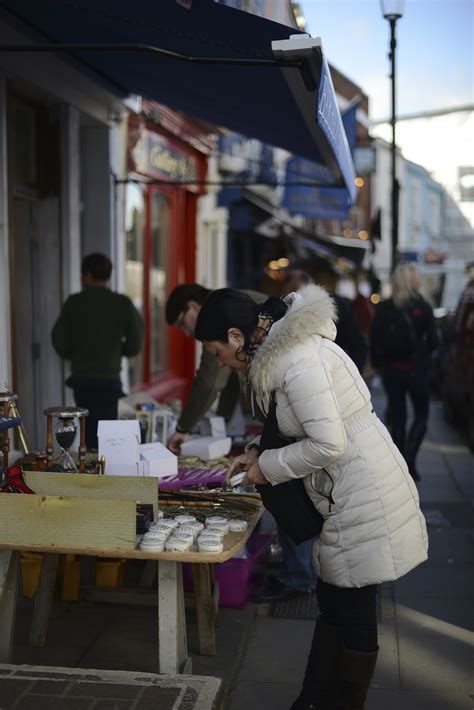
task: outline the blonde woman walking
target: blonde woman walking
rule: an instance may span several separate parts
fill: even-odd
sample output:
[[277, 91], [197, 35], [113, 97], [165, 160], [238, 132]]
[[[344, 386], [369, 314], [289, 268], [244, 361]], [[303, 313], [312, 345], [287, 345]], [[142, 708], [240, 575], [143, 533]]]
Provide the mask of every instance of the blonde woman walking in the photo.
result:
[[[413, 479], [418, 482], [420, 476], [416, 466], [416, 456], [426, 432], [429, 410], [429, 374], [431, 355], [438, 343], [435, 321], [431, 307], [423, 298], [418, 290], [421, 284], [421, 277], [414, 263], [401, 263], [395, 269], [392, 281], [392, 296], [377, 307], [370, 333], [370, 349], [372, 365], [380, 373], [388, 400], [389, 426], [393, 440], [404, 456]], [[413, 420], [407, 432], [407, 396], [411, 400], [413, 411]]]

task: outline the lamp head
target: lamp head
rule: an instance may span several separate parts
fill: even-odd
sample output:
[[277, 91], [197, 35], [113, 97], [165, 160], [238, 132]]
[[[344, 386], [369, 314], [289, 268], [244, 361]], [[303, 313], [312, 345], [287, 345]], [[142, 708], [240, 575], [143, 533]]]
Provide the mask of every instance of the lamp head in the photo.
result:
[[404, 10], [405, 0], [381, 0], [381, 7], [383, 16], [388, 20], [396, 20], [402, 17]]

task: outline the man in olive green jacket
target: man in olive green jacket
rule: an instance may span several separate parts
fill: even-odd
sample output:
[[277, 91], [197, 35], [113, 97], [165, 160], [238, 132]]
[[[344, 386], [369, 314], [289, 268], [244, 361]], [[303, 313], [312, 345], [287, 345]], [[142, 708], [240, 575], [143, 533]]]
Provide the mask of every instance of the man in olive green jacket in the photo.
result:
[[[240, 393], [240, 384], [237, 374], [232, 372], [228, 367], [220, 367], [216, 359], [203, 350], [199, 366], [192, 383], [188, 397], [178, 421], [176, 431], [167, 444], [173, 452], [179, 451], [180, 445], [189, 438], [189, 433], [200, 421], [220, 394], [217, 414], [229, 420], [239, 399]], [[188, 336], [193, 337], [196, 323], [202, 304], [211, 291], [198, 284], [184, 284], [175, 288], [169, 296], [166, 305], [166, 320], [169, 325], [176, 325]], [[245, 290], [256, 303], [263, 303], [268, 297], [260, 292]]]
[[125, 295], [113, 292], [107, 286], [112, 270], [112, 264], [106, 255], [100, 254], [90, 254], [83, 259], [81, 267], [82, 291], [72, 295], [66, 300], [52, 330], [52, 341], [57, 354], [71, 362], [71, 375], [65, 383], [73, 389], [76, 405], [89, 409], [89, 415], [86, 419], [86, 445], [88, 449], [96, 449], [98, 445], [97, 434], [98, 420], [117, 419], [118, 399], [123, 395], [120, 378], [121, 358], [134, 356], [141, 351], [143, 339], [143, 321], [130, 299]]

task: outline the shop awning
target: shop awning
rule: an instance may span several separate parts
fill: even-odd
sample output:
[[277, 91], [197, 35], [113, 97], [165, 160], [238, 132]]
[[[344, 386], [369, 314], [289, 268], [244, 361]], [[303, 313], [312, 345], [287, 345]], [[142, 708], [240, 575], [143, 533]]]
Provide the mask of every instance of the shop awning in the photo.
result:
[[[55, 45], [82, 45], [62, 48], [123, 95], [134, 93], [162, 103], [193, 116], [288, 150], [295, 154], [327, 166], [334, 177], [334, 185], [346, 185], [353, 201], [355, 194], [353, 164], [341, 120], [327, 63], [320, 46], [297, 30], [208, 0], [82, 0], [9, 0], [0, 3], [0, 11], [6, 21], [15, 21], [31, 30], [31, 44]], [[193, 62], [179, 60], [173, 53], [195, 58]], [[156, 52], [154, 48], [168, 51], [167, 55]], [[285, 42], [291, 35], [295, 37], [290, 43]]]

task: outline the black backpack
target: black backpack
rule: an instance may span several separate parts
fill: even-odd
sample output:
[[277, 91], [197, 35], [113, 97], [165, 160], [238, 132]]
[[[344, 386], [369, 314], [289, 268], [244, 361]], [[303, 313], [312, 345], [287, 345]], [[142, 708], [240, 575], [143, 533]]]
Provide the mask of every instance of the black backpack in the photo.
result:
[[407, 309], [392, 308], [387, 312], [384, 320], [382, 336], [382, 346], [385, 357], [392, 361], [411, 361], [417, 354], [419, 345], [412, 319]]

